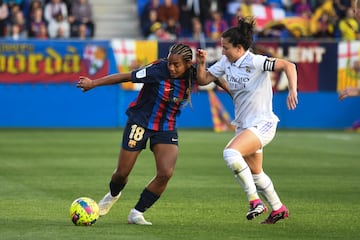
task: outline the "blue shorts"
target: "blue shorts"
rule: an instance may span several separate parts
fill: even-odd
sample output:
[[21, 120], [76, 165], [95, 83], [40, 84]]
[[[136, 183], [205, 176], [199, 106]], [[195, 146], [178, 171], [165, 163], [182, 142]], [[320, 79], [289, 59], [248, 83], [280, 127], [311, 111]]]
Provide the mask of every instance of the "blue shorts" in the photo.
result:
[[138, 151], [146, 148], [147, 141], [150, 139], [150, 149], [152, 149], [153, 145], [158, 144], [171, 144], [178, 145], [178, 135], [177, 130], [167, 131], [156, 131], [144, 128], [145, 127], [140, 126], [129, 119], [124, 130], [122, 142], [122, 148], [129, 151]]

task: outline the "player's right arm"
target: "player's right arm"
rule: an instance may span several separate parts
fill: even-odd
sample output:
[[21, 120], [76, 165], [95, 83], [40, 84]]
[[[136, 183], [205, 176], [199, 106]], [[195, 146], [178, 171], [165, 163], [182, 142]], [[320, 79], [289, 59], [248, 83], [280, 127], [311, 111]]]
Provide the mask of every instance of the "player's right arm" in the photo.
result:
[[231, 93], [226, 81], [224, 78], [218, 78], [211, 74], [206, 68], [206, 51], [202, 49], [198, 49], [196, 54], [197, 70], [197, 80], [198, 84], [202, 86], [210, 83], [213, 82], [217, 85], [223, 89], [231, 96]]
[[80, 76], [78, 82], [76, 86], [85, 92], [99, 86], [110, 85], [117, 84], [125, 82], [128, 82], [132, 80], [131, 75], [131, 73], [119, 73], [115, 74], [109, 75], [96, 79], [93, 80], [89, 78], [84, 76]]
[[208, 72], [206, 68], [206, 51], [202, 49], [198, 49], [196, 55], [197, 69], [197, 73], [196, 75], [198, 84], [202, 86], [205, 85], [206, 85], [217, 80], [217, 78]]

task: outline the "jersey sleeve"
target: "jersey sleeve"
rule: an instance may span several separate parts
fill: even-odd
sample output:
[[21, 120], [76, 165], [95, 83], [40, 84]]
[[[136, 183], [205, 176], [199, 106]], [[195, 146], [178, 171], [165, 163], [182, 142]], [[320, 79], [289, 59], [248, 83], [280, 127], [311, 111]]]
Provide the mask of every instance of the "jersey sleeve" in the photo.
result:
[[253, 58], [254, 67], [255, 65], [256, 69], [260, 69], [263, 71], [274, 71], [276, 58], [271, 58], [266, 56], [260, 55], [255, 55], [254, 60]]
[[208, 70], [211, 74], [217, 78], [218, 78], [222, 77], [225, 73], [225, 64], [226, 58], [225, 56], [221, 56], [223, 57], [218, 61], [208, 68]]
[[158, 77], [159, 74], [158, 73], [164, 71], [161, 69], [159, 64], [151, 64], [142, 68], [132, 71], [132, 82], [137, 83], [151, 83], [158, 82], [159, 76]]

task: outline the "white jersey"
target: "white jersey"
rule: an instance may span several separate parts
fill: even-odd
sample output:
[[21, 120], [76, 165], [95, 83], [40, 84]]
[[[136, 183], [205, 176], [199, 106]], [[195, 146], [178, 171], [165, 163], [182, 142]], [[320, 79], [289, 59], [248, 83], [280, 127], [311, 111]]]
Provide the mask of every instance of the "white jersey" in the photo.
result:
[[232, 123], [237, 127], [242, 128], [256, 127], [261, 121], [278, 122], [279, 121], [278, 117], [273, 113], [272, 102], [273, 93], [272, 90], [272, 85], [269, 71], [273, 71], [275, 59], [266, 57], [266, 56], [254, 54], [247, 50], [244, 55], [234, 63], [229, 62], [226, 56], [222, 56], [220, 60], [207, 69], [212, 75], [218, 78], [225, 76], [232, 96], [235, 108], [235, 118]]

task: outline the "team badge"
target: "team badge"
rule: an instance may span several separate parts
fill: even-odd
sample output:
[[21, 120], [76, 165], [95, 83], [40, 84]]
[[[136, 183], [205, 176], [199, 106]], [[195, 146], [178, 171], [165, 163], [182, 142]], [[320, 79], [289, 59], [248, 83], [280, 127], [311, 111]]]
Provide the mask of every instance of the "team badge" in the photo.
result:
[[139, 70], [136, 74], [136, 78], [138, 78], [138, 79], [146, 77], [146, 68]]
[[136, 143], [137, 145], [136, 141], [132, 140], [129, 140], [128, 145], [131, 149], [132, 148], [136, 147]]
[[245, 70], [248, 74], [249, 73], [251, 72], [250, 68], [251, 67], [247, 66], [246, 65]]

